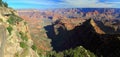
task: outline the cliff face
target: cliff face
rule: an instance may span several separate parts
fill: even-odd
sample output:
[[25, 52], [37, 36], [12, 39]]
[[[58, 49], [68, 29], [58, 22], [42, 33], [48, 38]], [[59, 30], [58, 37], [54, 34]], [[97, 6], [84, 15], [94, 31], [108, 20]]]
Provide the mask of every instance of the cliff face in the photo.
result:
[[94, 28], [95, 32], [99, 34], [105, 34], [105, 32], [100, 29], [93, 19], [92, 20], [91, 18], [90, 23]]
[[31, 57], [38, 57], [37, 52], [32, 49], [33, 41], [32, 42], [28, 27], [27, 23], [19, 17], [17, 16], [17, 12], [14, 10], [9, 8], [1, 7], [0, 10], [0, 57], [28, 57], [26, 56]]
[[[117, 57], [119, 53], [117, 53], [118, 51], [116, 50], [120, 50], [119, 46], [120, 42], [119, 38], [120, 36], [119, 34], [109, 34], [103, 31], [96, 23], [93, 19], [88, 19], [90, 20], [87, 20], [80, 25], [76, 26], [71, 30], [68, 30], [67, 27], [65, 27], [64, 23], [60, 22], [62, 21], [59, 21], [52, 25], [46, 26], [45, 29], [47, 30], [47, 34], [50, 39], [52, 40], [51, 44], [54, 50], [60, 52], [58, 51], [62, 51], [73, 48], [73, 49], [79, 46], [82, 46], [91, 51], [95, 53], [96, 55], [105, 57], [110, 57], [112, 56]], [[51, 28], [53, 29], [48, 29]], [[108, 48], [111, 47], [113, 48]], [[109, 55], [110, 54], [112, 55]]]

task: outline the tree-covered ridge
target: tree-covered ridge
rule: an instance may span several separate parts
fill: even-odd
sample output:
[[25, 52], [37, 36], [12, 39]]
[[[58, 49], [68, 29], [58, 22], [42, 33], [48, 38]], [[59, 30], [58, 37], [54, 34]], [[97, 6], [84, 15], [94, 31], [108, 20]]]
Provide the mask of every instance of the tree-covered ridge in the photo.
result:
[[72, 49], [66, 50], [62, 52], [58, 52], [58, 53], [54, 51], [48, 53], [47, 56], [48, 57], [95, 57], [97, 56], [93, 54], [95, 53], [90, 52], [90, 51], [85, 49], [85, 48], [81, 46], [79, 47], [78, 47], [74, 49]]

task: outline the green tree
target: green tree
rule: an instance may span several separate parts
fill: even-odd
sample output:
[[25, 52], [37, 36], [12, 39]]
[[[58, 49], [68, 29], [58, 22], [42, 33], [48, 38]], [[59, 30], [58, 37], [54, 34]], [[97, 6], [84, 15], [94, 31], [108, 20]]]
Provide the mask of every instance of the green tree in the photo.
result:
[[10, 35], [11, 35], [11, 33], [13, 29], [10, 25], [8, 28], [7, 26], [7, 29]]
[[5, 2], [3, 2], [3, 5], [6, 7], [8, 7], [8, 4]]
[[36, 51], [37, 49], [36, 45], [34, 43], [31, 48]]
[[23, 20], [21, 18], [17, 16], [12, 14], [7, 21], [8, 23], [9, 21], [9, 24], [15, 25], [15, 24], [20, 22], [21, 21]]
[[28, 38], [26, 34], [21, 31], [19, 33], [21, 37], [22, 40], [28, 41]]
[[29, 47], [28, 46], [25, 42], [20, 42], [20, 47], [25, 48]]
[[2, 0], [0, 0], [0, 6], [2, 6]]
[[80, 46], [81, 47], [78, 47], [74, 49], [64, 50], [66, 51], [56, 53], [55, 51], [49, 52], [47, 55], [47, 57], [96, 57], [93, 53], [88, 50], [87, 51], [84, 47]]

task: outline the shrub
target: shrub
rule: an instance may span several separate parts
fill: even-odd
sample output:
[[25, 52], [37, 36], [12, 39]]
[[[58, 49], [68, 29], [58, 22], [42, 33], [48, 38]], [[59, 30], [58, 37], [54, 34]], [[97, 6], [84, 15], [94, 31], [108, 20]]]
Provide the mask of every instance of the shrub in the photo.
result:
[[26, 34], [22, 32], [19, 32], [20, 36], [21, 34], [21, 39], [27, 41], [28, 41], [28, 38]]
[[10, 25], [8, 28], [7, 26], [7, 29], [10, 35], [11, 35], [11, 33], [13, 29]]
[[0, 22], [4, 22], [3, 21], [0, 17]]
[[34, 43], [31, 48], [36, 51], [37, 49], [36, 45]]
[[15, 53], [14, 57], [20, 57], [18, 52], [16, 53]]
[[74, 49], [64, 50], [66, 51], [56, 53], [55, 51], [49, 52], [47, 55], [47, 57], [96, 57], [93, 53], [87, 50], [81, 46], [79, 47], [78, 47]]
[[29, 47], [28, 46], [25, 42], [20, 42], [20, 47], [25, 48]]
[[15, 25], [17, 23], [23, 20], [21, 18], [17, 16], [12, 14], [7, 21], [8, 23], [9, 21], [9, 24]]
[[24, 22], [24, 25], [28, 24], [26, 23], [28, 22]]
[[5, 7], [8, 7], [8, 4], [6, 2], [2, 2]]
[[7, 7], [8, 9], [8, 4], [7, 3], [2, 1], [3, 0], [0, 0], [0, 6], [3, 7]]
[[2, 0], [0, 0], [0, 6], [2, 6]]

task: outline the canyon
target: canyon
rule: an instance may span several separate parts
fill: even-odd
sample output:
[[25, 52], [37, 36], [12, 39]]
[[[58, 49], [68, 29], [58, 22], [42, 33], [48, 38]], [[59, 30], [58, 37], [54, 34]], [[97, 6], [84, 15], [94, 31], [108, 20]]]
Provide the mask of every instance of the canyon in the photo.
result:
[[[28, 24], [28, 26], [30, 30], [31, 36], [32, 34], [32, 39], [36, 46], [41, 50], [45, 52], [47, 51], [54, 50], [58, 52], [59, 52], [73, 48], [73, 49], [79, 46], [83, 46], [85, 48], [89, 50], [98, 56], [102, 56], [106, 57], [113, 56], [117, 57], [119, 53], [120, 52], [116, 53], [119, 49], [119, 45], [117, 44], [120, 44], [119, 38], [120, 30], [120, 22], [119, 18], [120, 18], [119, 14], [120, 10], [116, 8], [64, 8], [66, 9], [62, 8], [64, 9], [48, 9], [44, 10], [34, 9], [26, 10], [28, 9], [21, 9], [17, 10], [18, 13], [20, 17], [24, 19]], [[113, 48], [108, 48], [111, 47]], [[112, 53], [113, 52], [115, 53]], [[110, 54], [112, 55], [109, 55]]]

